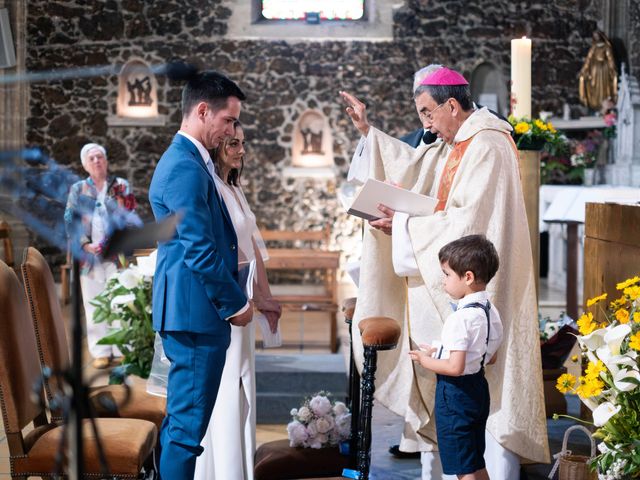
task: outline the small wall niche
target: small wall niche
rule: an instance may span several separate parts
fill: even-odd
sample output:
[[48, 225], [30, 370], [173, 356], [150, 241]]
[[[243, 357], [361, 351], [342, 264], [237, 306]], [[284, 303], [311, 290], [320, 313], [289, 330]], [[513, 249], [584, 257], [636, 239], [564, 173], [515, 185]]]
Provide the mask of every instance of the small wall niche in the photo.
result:
[[116, 108], [116, 116], [108, 117], [108, 124], [112, 126], [138, 126], [165, 125], [165, 117], [158, 114], [158, 87], [155, 75], [149, 66], [143, 60], [135, 58], [128, 61], [122, 68], [119, 74], [118, 85], [118, 92]]

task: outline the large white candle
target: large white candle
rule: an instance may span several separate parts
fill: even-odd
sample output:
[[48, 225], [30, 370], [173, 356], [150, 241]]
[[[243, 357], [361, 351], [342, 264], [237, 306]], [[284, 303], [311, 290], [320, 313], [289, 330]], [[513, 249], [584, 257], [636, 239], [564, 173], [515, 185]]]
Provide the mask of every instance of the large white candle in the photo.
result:
[[513, 115], [517, 118], [526, 117], [531, 118], [531, 39], [524, 38], [511, 40], [511, 110]]

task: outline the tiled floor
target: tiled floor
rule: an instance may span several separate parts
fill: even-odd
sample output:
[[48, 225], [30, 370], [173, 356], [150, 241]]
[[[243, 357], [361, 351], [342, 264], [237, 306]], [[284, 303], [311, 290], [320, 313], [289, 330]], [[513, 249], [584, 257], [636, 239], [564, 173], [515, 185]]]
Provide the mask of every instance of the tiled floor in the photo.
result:
[[[396, 460], [387, 453], [388, 447], [396, 442], [399, 437], [402, 424], [399, 417], [376, 405], [374, 412], [374, 431], [372, 451], [372, 479], [414, 479], [420, 476], [419, 460]], [[305, 342], [304, 352], [328, 352], [328, 334], [327, 319], [319, 314], [307, 313], [303, 316], [291, 312], [283, 318], [282, 332], [284, 343], [291, 344]], [[541, 314], [556, 317], [563, 308], [564, 297], [563, 292], [547, 289], [543, 281], [541, 288]], [[256, 434], [258, 445], [273, 440], [286, 438], [286, 425], [258, 425]], [[0, 480], [8, 480], [10, 471], [7, 442], [3, 430], [0, 426]], [[343, 352], [347, 351], [348, 340], [346, 327], [339, 314], [338, 332]], [[543, 478], [544, 472], [549, 470], [549, 466], [529, 467], [527, 474], [529, 479]], [[286, 349], [268, 350], [260, 350], [261, 353], [285, 354], [290, 353], [300, 353], [301, 348], [297, 346], [290, 346]], [[90, 359], [85, 351], [83, 371], [85, 378], [92, 378], [96, 371], [90, 366]], [[345, 284], [340, 287], [340, 299], [355, 295], [355, 289], [351, 284]], [[566, 426], [558, 425], [550, 429], [552, 447], [558, 443], [559, 427], [563, 431]], [[96, 380], [97, 384], [106, 381], [106, 376]], [[65, 312], [69, 314], [68, 307]]]

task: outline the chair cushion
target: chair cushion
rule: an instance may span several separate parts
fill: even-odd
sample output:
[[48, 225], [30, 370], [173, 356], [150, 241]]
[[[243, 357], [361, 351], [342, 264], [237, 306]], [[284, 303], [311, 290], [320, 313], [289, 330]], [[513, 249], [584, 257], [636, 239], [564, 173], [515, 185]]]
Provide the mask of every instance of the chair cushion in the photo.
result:
[[263, 444], [256, 450], [254, 473], [255, 480], [283, 480], [336, 477], [340, 478], [343, 468], [353, 468], [351, 457], [340, 454], [337, 447], [332, 447], [317, 449], [289, 447], [289, 440], [278, 440]]
[[396, 320], [386, 317], [369, 317], [359, 322], [358, 326], [361, 334], [362, 340], [364, 346], [383, 346], [387, 347], [396, 345], [401, 333], [400, 326]]
[[[123, 405], [126, 396], [125, 389], [122, 385], [108, 385], [91, 388], [89, 392], [90, 402], [95, 409], [97, 417], [106, 418], [132, 418], [146, 420], [154, 423], [159, 431], [166, 413], [166, 398], [149, 394], [142, 388], [134, 386], [130, 389], [130, 397], [128, 402]], [[112, 411], [103, 403], [106, 401], [110, 404], [116, 405], [116, 411]]]
[[[99, 433], [101, 444], [108, 462], [109, 472], [122, 478], [136, 478], [142, 468], [145, 461], [156, 445], [157, 431], [152, 423], [144, 420], [130, 419], [95, 419], [96, 425]], [[12, 457], [13, 475], [24, 475], [29, 472], [33, 477], [41, 474], [48, 475], [55, 471], [55, 457], [60, 444], [60, 437], [64, 431], [63, 427], [59, 426], [52, 427], [46, 426], [35, 429], [26, 436], [25, 444], [31, 446], [26, 457]], [[84, 462], [85, 474], [97, 474], [102, 473], [96, 445], [96, 439], [89, 420], [84, 420], [83, 428]]]

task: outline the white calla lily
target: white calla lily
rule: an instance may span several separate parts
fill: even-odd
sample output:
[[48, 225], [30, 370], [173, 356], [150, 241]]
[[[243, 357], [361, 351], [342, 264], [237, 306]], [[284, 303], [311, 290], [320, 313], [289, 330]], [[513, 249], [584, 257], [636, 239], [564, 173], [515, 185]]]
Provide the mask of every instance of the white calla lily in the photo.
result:
[[153, 277], [155, 272], [157, 255], [157, 250], [155, 250], [148, 256], [142, 257], [138, 257], [137, 260], [138, 272], [142, 275], [146, 277]]
[[[603, 359], [602, 360], [603, 362], [614, 378], [622, 368], [626, 367], [637, 368], [635, 360], [625, 355], [610, 355]], [[608, 347], [601, 347], [607, 350], [608, 350]]]
[[585, 336], [579, 336], [578, 339], [579, 342], [582, 347], [586, 347], [590, 351], [594, 351], [596, 350], [605, 344], [604, 338], [607, 333], [607, 328], [600, 328]]
[[[620, 369], [614, 376], [614, 385], [618, 390], [628, 392], [633, 390], [638, 387], [638, 383], [640, 383], [640, 373], [636, 370], [630, 370]], [[627, 379], [632, 379], [637, 382], [629, 381], [625, 380]]]
[[600, 427], [606, 424], [610, 419], [612, 417], [620, 411], [621, 406], [612, 404], [611, 402], [604, 402], [597, 407], [592, 413], [595, 427]]
[[135, 300], [135, 294], [126, 294], [124, 295], [120, 295], [113, 298], [111, 302], [111, 310], [118, 310], [120, 305], [132, 305]]
[[141, 275], [133, 268], [128, 268], [119, 273], [118, 277], [118, 281], [121, 285], [129, 290], [134, 288], [141, 283], [142, 279]]
[[604, 336], [604, 340], [613, 355], [620, 355], [620, 347], [625, 338], [631, 333], [631, 327], [627, 324], [621, 324], [609, 330]]

